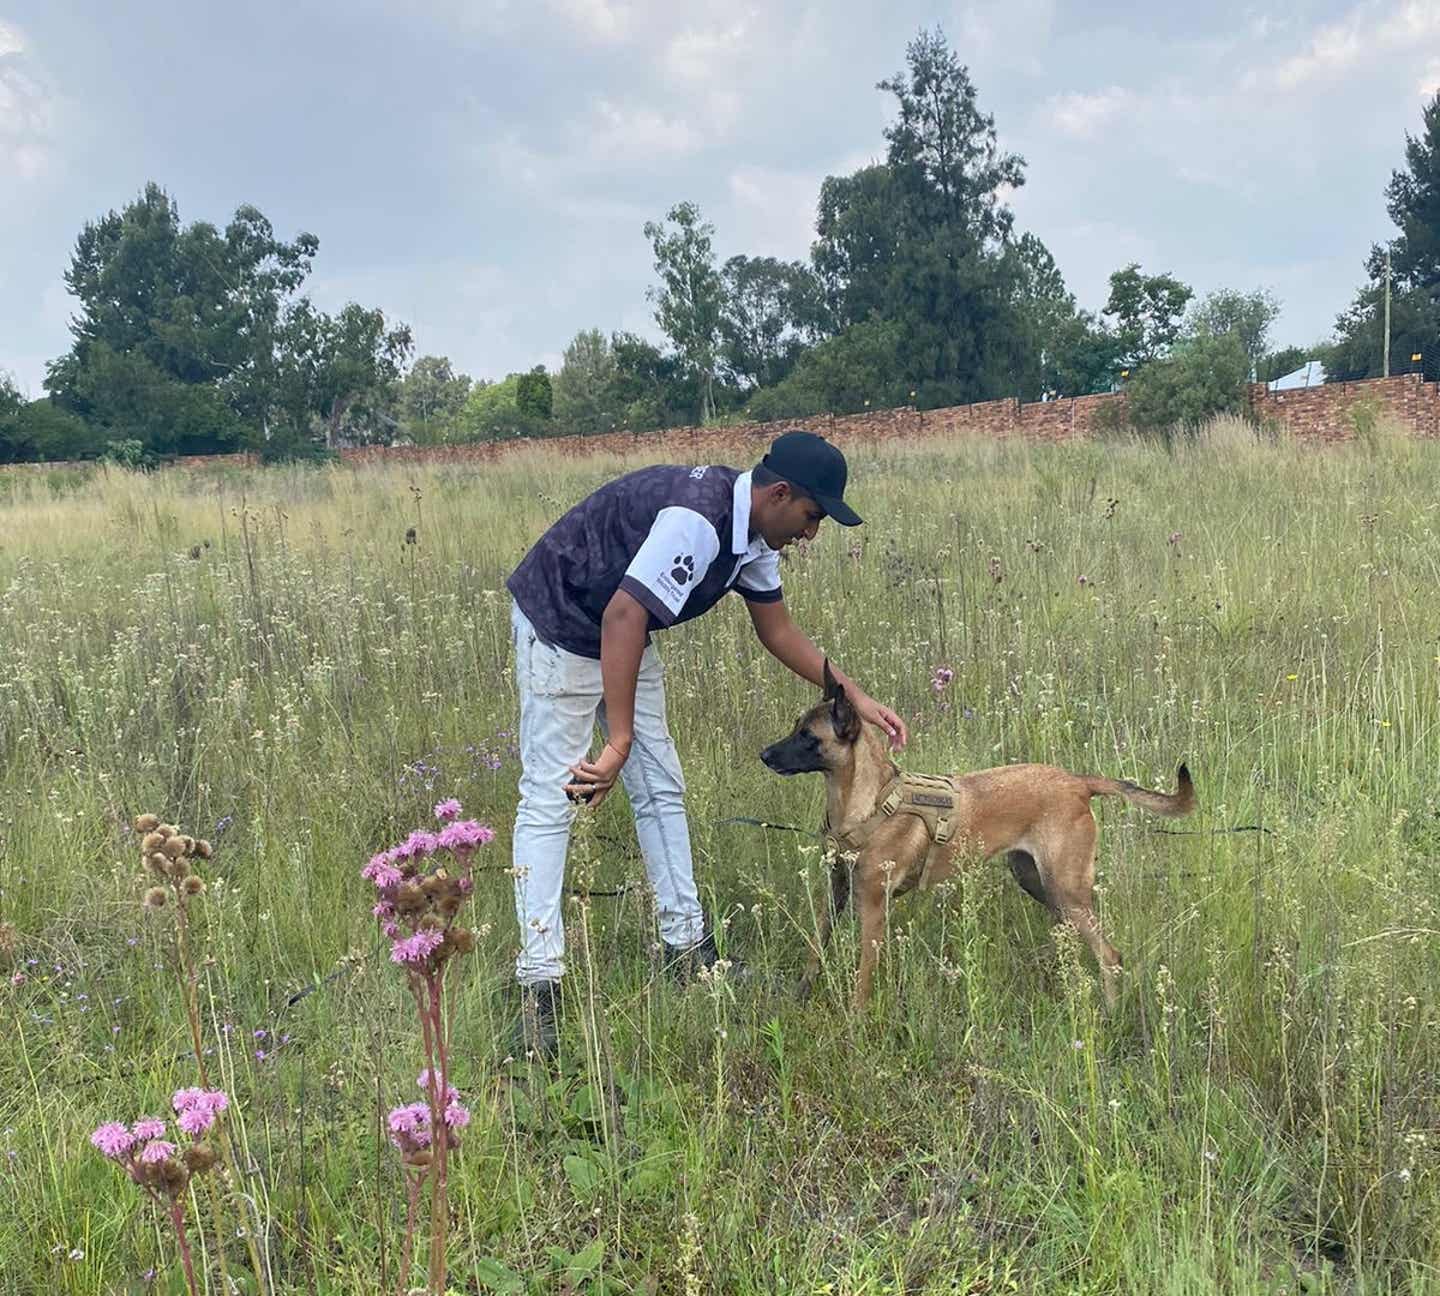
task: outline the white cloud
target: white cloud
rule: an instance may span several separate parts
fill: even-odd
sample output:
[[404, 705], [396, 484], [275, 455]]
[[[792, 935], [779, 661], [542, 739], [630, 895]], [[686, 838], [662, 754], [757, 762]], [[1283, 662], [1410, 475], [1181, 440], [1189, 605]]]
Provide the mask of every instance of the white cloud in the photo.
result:
[[667, 116], [649, 107], [619, 104], [609, 99], [601, 99], [596, 102], [589, 118], [580, 128], [581, 157], [592, 165], [621, 164], [640, 164], [678, 159], [696, 151], [702, 143], [701, 131], [683, 118]]
[[1268, 68], [1253, 70], [1246, 82], [1293, 91], [1317, 81], [1337, 79], [1385, 55], [1413, 50], [1422, 42], [1440, 37], [1440, 6], [1432, 0], [1409, 0], [1397, 8], [1371, 3], [1359, 5], [1338, 21], [1324, 25], [1314, 32], [1302, 50]]
[[1094, 137], [1101, 129], [1121, 116], [1133, 116], [1139, 105], [1139, 96], [1122, 87], [1112, 86], [1094, 93], [1074, 92], [1053, 97], [1048, 104], [1050, 121], [1057, 130], [1074, 138], [1086, 139]]
[[1054, 21], [1056, 7], [1055, 0], [971, 0], [959, 8], [959, 35], [951, 44], [963, 64], [972, 65], [978, 62], [991, 65], [1018, 67], [1034, 75], [1041, 70], [1040, 49], [1048, 43]]
[[1427, 99], [1431, 98], [1440, 93], [1440, 57], [1435, 57], [1430, 60], [1418, 81], [1416, 89], [1420, 97]]
[[607, 0], [551, 0], [550, 6], [561, 19], [565, 20], [593, 43], [604, 45], [620, 44], [628, 40], [633, 30], [634, 12], [632, 6]]
[[51, 161], [50, 142], [53, 126], [53, 108], [51, 99], [42, 86], [29, 72], [26, 65], [27, 43], [18, 28], [0, 21], [0, 180], [32, 180], [46, 171]]

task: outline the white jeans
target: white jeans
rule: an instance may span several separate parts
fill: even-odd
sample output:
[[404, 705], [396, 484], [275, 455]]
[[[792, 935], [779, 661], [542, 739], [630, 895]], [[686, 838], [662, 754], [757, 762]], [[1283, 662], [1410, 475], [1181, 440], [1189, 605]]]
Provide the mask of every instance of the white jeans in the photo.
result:
[[[562, 788], [573, 779], [569, 767], [587, 757], [596, 723], [607, 734], [600, 662], [545, 643], [518, 607], [511, 605], [517, 688], [520, 700], [520, 796], [513, 839], [516, 909], [523, 944], [517, 960], [517, 978], [523, 985], [559, 978], [564, 971], [563, 894], [565, 866], [573, 809]], [[685, 788], [677, 752], [666, 723], [663, 667], [652, 643], [642, 655], [636, 687], [633, 748], [621, 776], [632, 810], [649, 880], [655, 893], [661, 937], [672, 946], [688, 947], [703, 936], [704, 920], [693, 875], [691, 847], [683, 799]]]

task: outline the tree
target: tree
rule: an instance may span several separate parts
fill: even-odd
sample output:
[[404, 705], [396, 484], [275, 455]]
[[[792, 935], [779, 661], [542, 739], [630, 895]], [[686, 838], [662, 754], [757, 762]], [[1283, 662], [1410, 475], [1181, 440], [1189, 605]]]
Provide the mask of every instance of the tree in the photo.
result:
[[[1384, 339], [1383, 281], [1373, 281], [1359, 290], [1350, 306], [1337, 319], [1335, 344], [1325, 359], [1327, 381], [1353, 381], [1383, 375]], [[1392, 374], [1412, 368], [1409, 357], [1416, 353], [1433, 360], [1440, 351], [1440, 301], [1418, 286], [1392, 293], [1390, 348]]]
[[993, 117], [982, 113], [968, 73], [939, 31], [920, 35], [907, 46], [907, 69], [877, 86], [895, 97], [898, 115], [884, 131], [888, 146], [885, 164], [866, 168], [845, 179], [828, 178], [822, 188], [812, 260], [836, 328], [849, 328], [870, 318], [894, 321], [899, 327], [902, 380], [959, 401], [1013, 392], [1025, 362], [1024, 330], [1017, 314], [1014, 261], [1005, 255], [1013, 221], [1003, 196], [1023, 183], [1023, 158], [999, 150]]
[[584, 435], [608, 431], [619, 421], [619, 411], [614, 388], [617, 369], [615, 351], [601, 329], [589, 329], [578, 332], [564, 351], [562, 367], [552, 380], [554, 418], [566, 431]]
[[783, 379], [818, 330], [817, 309], [820, 298], [819, 281], [804, 263], [782, 261], [771, 257], [734, 256], [722, 266], [723, 308], [720, 321], [721, 353], [731, 376], [743, 390], [774, 385]]
[[901, 353], [904, 339], [902, 327], [895, 321], [871, 320], [858, 323], [834, 338], [829, 338], [804, 353], [789, 376], [775, 387], [758, 391], [751, 399], [747, 411], [757, 419], [800, 417], [822, 412], [848, 412], [903, 404], [908, 395]]
[[1185, 325], [1185, 333], [1191, 337], [1220, 337], [1232, 334], [1239, 340], [1254, 374], [1265, 354], [1269, 328], [1280, 313], [1280, 304], [1271, 293], [1262, 289], [1247, 293], [1223, 289], [1211, 293], [1191, 309]]
[[1161, 434], [1168, 440], [1177, 431], [1193, 434], [1206, 420], [1223, 413], [1237, 413], [1244, 407], [1245, 385], [1250, 373], [1250, 360], [1237, 333], [1229, 332], [1219, 335], [1200, 335], [1179, 343], [1168, 355], [1143, 367], [1127, 385], [1124, 411], [1127, 421], [1139, 430]]
[[1110, 294], [1101, 314], [1115, 317], [1119, 359], [1124, 366], [1135, 369], [1164, 355], [1179, 337], [1183, 312], [1193, 294], [1191, 289], [1168, 274], [1143, 276], [1137, 263], [1132, 264], [1110, 275]]
[[668, 212], [664, 223], [646, 222], [643, 232], [652, 245], [661, 286], [648, 290], [647, 297], [656, 304], [655, 319], [698, 384], [701, 422], [708, 421], [714, 414], [714, 386], [723, 292], [712, 246], [713, 226], [703, 221], [697, 205], [683, 201]]
[[[329, 450], [341, 440], [363, 443], [389, 439], [395, 421], [389, 412], [404, 362], [412, 347], [411, 331], [405, 324], [389, 328], [382, 310], [368, 310], [352, 302], [333, 316], [316, 309], [307, 298], [301, 298], [288, 309], [280, 336], [277, 408], [292, 437], [314, 436]], [[268, 427], [257, 440], [268, 440]]]
[[812, 266], [821, 288], [827, 334], [838, 333], [853, 324], [884, 313], [891, 308], [891, 287], [900, 241], [900, 226], [895, 217], [896, 194], [890, 166], [876, 163], [845, 177], [828, 176], [822, 183], [817, 207], [817, 238], [811, 249]]
[[[1387, 211], [1401, 233], [1392, 246], [1393, 273], [1399, 286], [1420, 288], [1433, 298], [1440, 297], [1440, 91], [1422, 109], [1423, 132], [1417, 137], [1406, 134], [1406, 170], [1393, 172], [1386, 190]], [[1379, 278], [1377, 259], [1383, 264], [1383, 252], [1376, 248], [1371, 257], [1371, 278]]]
[[0, 370], [0, 463], [7, 463], [92, 457], [100, 450], [91, 431], [82, 420], [45, 398], [28, 402], [9, 375]]
[[426, 355], [417, 358], [400, 384], [398, 399], [399, 417], [409, 438], [417, 444], [435, 444], [449, 441], [456, 434], [458, 417], [471, 388], [471, 380], [467, 374], [456, 373], [448, 357]]
[[515, 390], [516, 409], [527, 416], [541, 422], [548, 422], [553, 416], [553, 392], [550, 378], [544, 366], [540, 364], [527, 373], [518, 375]]
[[[268, 220], [254, 207], [241, 206], [223, 232], [205, 221], [182, 227], [174, 199], [152, 182], [134, 202], [83, 227], [64, 281], [81, 306], [71, 322], [72, 349], [47, 367], [46, 387], [63, 406], [104, 430], [140, 429], [146, 442], [172, 449], [205, 450], [233, 448], [242, 418], [261, 416], [275, 375], [274, 348], [286, 298], [304, 282], [319, 243], [304, 233], [290, 244], [276, 239]], [[116, 357], [125, 357], [118, 392], [103, 375], [116, 371]], [[220, 401], [178, 389], [209, 388]], [[166, 426], [178, 414], [184, 426]], [[231, 417], [213, 414], [224, 406]]]
[[333, 317], [298, 295], [318, 250], [318, 239], [303, 232], [290, 243], [276, 238], [271, 222], [253, 206], [240, 206], [222, 231], [206, 221], [182, 225], [175, 200], [153, 182], [127, 207], [84, 225], [65, 277], [80, 306], [71, 324], [72, 348], [48, 366], [45, 384], [59, 406], [85, 419], [98, 440], [140, 440], [146, 453], [199, 452], [234, 449], [243, 439], [254, 445], [299, 444], [320, 428], [328, 442], [340, 435], [370, 440], [389, 434], [394, 386], [411, 344], [408, 327], [388, 325], [381, 313], [350, 304]]
[[655, 346], [636, 334], [622, 331], [612, 334], [612, 348], [615, 359], [614, 402], [620, 413], [620, 426], [634, 432], [680, 424], [692, 416], [700, 401], [699, 387], [695, 374], [687, 368], [676, 354], [665, 355]]

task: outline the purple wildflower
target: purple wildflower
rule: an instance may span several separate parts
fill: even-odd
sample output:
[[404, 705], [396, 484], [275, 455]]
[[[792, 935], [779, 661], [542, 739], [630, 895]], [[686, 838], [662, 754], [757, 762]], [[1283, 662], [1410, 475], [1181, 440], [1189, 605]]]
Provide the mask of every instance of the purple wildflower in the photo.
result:
[[446, 1125], [453, 1129], [465, 1128], [471, 1122], [471, 1113], [457, 1098], [453, 1098], [448, 1104], [444, 1112], [444, 1120]]
[[[428, 1092], [431, 1080], [430, 1070], [426, 1067], [417, 1078], [417, 1085]], [[460, 1096], [458, 1090], [452, 1085], [447, 1085], [447, 1102], [457, 1102]]]
[[456, 798], [448, 798], [437, 803], [434, 807], [434, 814], [441, 823], [449, 823], [457, 818], [462, 811], [461, 803]]
[[134, 1137], [125, 1125], [117, 1122], [112, 1122], [99, 1126], [90, 1137], [91, 1144], [105, 1156], [110, 1159], [118, 1160], [133, 1147], [135, 1141]]
[[422, 928], [409, 937], [401, 940], [396, 940], [392, 947], [391, 954], [392, 961], [401, 964], [415, 964], [422, 963], [440, 947], [444, 939], [443, 933], [433, 928]]
[[209, 1107], [194, 1106], [184, 1111], [177, 1117], [177, 1124], [180, 1129], [193, 1137], [205, 1133], [214, 1124], [215, 1114]]
[[136, 1140], [146, 1141], [161, 1138], [166, 1133], [166, 1124], [164, 1120], [157, 1118], [142, 1118], [135, 1123], [133, 1133]]
[[454, 851], [474, 850], [493, 841], [495, 834], [491, 828], [474, 820], [467, 820], [452, 823], [439, 834], [438, 843], [440, 847]]
[[174, 1144], [164, 1140], [156, 1140], [149, 1141], [139, 1155], [140, 1164], [155, 1164], [174, 1156], [177, 1150]]
[[939, 665], [934, 668], [931, 681], [932, 691], [938, 695], [948, 687], [954, 678], [954, 671], [947, 666]]

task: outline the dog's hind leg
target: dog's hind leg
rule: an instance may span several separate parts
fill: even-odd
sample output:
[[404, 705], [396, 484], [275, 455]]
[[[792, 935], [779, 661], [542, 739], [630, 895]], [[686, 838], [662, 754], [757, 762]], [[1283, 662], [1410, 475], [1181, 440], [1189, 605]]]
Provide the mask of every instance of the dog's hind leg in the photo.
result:
[[1118, 981], [1123, 962], [1121, 954], [1104, 936], [1094, 910], [1094, 864], [1097, 828], [1088, 810], [1050, 837], [1044, 874], [1046, 888], [1053, 897], [1056, 915], [1073, 926], [1090, 949], [1098, 964], [1106, 1010], [1113, 1009], [1118, 1001], [1119, 992]]
[[1032, 899], [1047, 909], [1051, 909], [1051, 904], [1034, 858], [1028, 851], [1017, 849], [1007, 852], [1007, 860], [1015, 880]]
[[851, 889], [851, 867], [843, 857], [837, 856], [831, 868], [829, 901], [822, 908], [817, 920], [817, 938], [812, 954], [800, 984], [799, 995], [802, 1001], [808, 998], [818, 977], [823, 956], [829, 942], [835, 923], [843, 913], [849, 901]]

